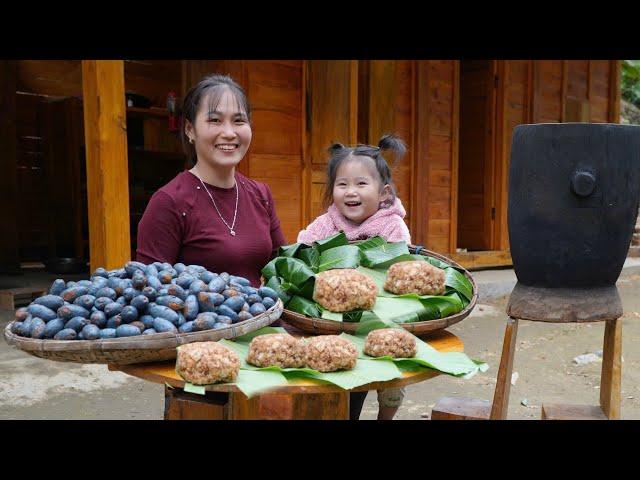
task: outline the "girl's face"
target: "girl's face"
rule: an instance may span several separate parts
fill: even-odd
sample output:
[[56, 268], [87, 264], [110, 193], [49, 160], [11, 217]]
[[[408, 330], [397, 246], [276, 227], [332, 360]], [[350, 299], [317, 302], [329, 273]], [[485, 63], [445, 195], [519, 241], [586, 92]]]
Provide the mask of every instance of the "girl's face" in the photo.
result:
[[372, 160], [367, 157], [352, 157], [344, 161], [337, 170], [333, 190], [333, 202], [343, 216], [356, 224], [360, 224], [374, 214], [380, 207], [380, 203], [386, 201], [390, 195], [390, 185], [381, 185]]
[[204, 96], [201, 101], [193, 124], [186, 122], [186, 135], [193, 140], [198, 161], [202, 161], [211, 166], [218, 167], [235, 167], [244, 157], [249, 147], [252, 137], [252, 130], [245, 112], [241, 109], [234, 95], [227, 89], [222, 95], [217, 105], [209, 109], [209, 95]]

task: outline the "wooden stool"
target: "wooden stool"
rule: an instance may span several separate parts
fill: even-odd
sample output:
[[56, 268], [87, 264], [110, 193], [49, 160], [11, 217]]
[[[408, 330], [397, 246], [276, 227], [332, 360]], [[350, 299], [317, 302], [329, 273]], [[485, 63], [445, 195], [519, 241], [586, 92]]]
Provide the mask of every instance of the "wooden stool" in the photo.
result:
[[492, 405], [488, 401], [448, 397], [441, 399], [432, 411], [431, 419], [507, 419], [507, 414], [513, 363], [516, 341], [518, 320], [525, 320], [558, 323], [605, 321], [600, 392], [600, 406], [595, 406], [550, 404], [542, 406], [542, 419], [620, 419], [621, 365], [621, 349], [622, 305], [616, 286], [578, 289], [574, 288], [559, 288], [553, 289], [527, 286], [517, 283], [511, 295], [507, 309], [508, 319], [504, 337], [502, 353]]
[[11, 310], [14, 310], [18, 307], [27, 305], [40, 296], [46, 294], [46, 289], [30, 287], [24, 287], [20, 288], [4, 289], [0, 290], [0, 308]]

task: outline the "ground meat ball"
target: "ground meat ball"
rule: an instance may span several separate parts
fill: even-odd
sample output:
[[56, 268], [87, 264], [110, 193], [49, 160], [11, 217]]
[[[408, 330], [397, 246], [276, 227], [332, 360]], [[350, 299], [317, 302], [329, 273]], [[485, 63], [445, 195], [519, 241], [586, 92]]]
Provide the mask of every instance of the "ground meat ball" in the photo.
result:
[[371, 331], [367, 336], [365, 342], [364, 353], [373, 357], [390, 356], [396, 358], [407, 358], [414, 357], [417, 351], [415, 337], [404, 329], [388, 328], [384, 328]]
[[322, 335], [307, 339], [305, 343], [306, 363], [308, 367], [323, 372], [330, 372], [343, 369], [348, 370], [355, 368], [358, 352], [357, 347], [351, 342], [345, 339], [335, 335]]
[[439, 295], [445, 292], [445, 271], [434, 266], [425, 261], [407, 261], [393, 264], [388, 270], [384, 285], [384, 289], [392, 293], [400, 295], [410, 293], [415, 293], [419, 295]]
[[305, 366], [304, 355], [304, 348], [301, 341], [288, 334], [265, 334], [253, 338], [250, 344], [247, 362], [259, 367], [276, 366], [283, 368], [301, 368]]
[[335, 269], [322, 272], [316, 275], [314, 294], [313, 299], [324, 308], [334, 312], [344, 312], [361, 309], [364, 310], [372, 310], [378, 293], [378, 289], [374, 281], [369, 277], [353, 269]]
[[216, 342], [196, 342], [183, 345], [177, 348], [176, 372], [186, 381], [196, 385], [202, 385], [215, 383], [220, 381], [227, 382], [235, 381], [239, 372], [240, 364], [240, 360], [237, 354], [229, 348]]

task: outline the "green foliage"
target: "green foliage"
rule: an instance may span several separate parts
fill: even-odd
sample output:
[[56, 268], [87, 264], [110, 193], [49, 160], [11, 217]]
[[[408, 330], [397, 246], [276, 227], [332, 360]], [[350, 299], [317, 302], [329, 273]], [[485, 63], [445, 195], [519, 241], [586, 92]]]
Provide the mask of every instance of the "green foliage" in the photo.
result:
[[622, 98], [640, 108], [640, 60], [622, 60], [621, 93]]

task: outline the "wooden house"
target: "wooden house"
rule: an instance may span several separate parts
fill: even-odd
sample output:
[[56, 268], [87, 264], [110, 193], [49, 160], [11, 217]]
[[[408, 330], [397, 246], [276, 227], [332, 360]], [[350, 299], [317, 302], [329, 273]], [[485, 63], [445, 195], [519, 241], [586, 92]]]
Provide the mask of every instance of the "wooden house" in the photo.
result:
[[[246, 90], [253, 109], [253, 141], [248, 155], [239, 167], [242, 172], [271, 186], [286, 238], [293, 243], [299, 230], [324, 210], [321, 200], [324, 185], [327, 147], [333, 143], [376, 143], [383, 133], [396, 133], [407, 142], [408, 154], [394, 169], [394, 178], [405, 207], [413, 243], [448, 255], [471, 268], [510, 264], [507, 218], [508, 169], [512, 128], [519, 124], [554, 122], [618, 122], [620, 106], [620, 62], [612, 60], [278, 60], [180, 61], [141, 60], [105, 61], [0, 61], [0, 173], [5, 187], [0, 190], [5, 210], [6, 233], [0, 236], [0, 264], [4, 268], [52, 256], [91, 257], [91, 267], [115, 268], [131, 257], [138, 222], [151, 193], [186, 166], [176, 134], [167, 130], [166, 93], [174, 90], [180, 99], [189, 87], [207, 73], [230, 73]], [[124, 98], [129, 91], [150, 100], [149, 108], [127, 107]]]

